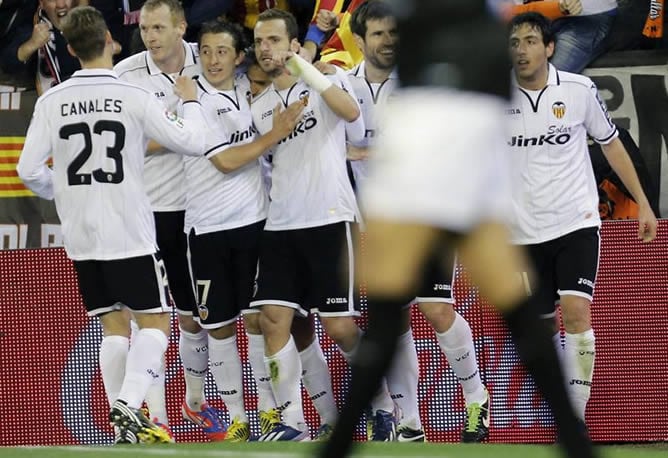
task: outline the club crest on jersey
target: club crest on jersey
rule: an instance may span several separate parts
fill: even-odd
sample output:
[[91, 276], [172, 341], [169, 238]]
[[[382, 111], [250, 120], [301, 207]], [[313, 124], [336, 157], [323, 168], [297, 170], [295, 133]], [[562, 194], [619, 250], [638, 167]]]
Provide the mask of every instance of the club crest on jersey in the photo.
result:
[[566, 111], [566, 107], [564, 103], [560, 101], [557, 101], [552, 104], [552, 111], [554, 115], [557, 119], [562, 119], [565, 115]]
[[307, 106], [308, 104], [309, 99], [310, 95], [310, 91], [308, 90], [303, 90], [299, 95], [299, 100], [301, 100], [304, 106]]
[[183, 121], [177, 114], [172, 112], [168, 110], [164, 110], [164, 114], [168, 121], [174, 123], [177, 127], [182, 128], [184, 127], [183, 122]]

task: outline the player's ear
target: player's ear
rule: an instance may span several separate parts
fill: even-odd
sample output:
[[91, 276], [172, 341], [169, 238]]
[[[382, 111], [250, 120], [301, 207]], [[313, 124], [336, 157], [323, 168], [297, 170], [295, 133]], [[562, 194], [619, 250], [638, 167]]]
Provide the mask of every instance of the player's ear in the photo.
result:
[[548, 59], [551, 58], [554, 52], [555, 46], [555, 42], [553, 41], [551, 41], [547, 44], [546, 49], [547, 57]]
[[74, 57], [77, 58], [77, 56], [75, 52], [72, 47], [68, 44], [67, 45], [67, 49], [69, 54]]
[[244, 51], [240, 51], [238, 54], [236, 59], [235, 60], [235, 65], [238, 66], [244, 61], [246, 55]]
[[360, 50], [364, 49], [364, 40], [361, 36], [357, 34], [353, 34], [353, 37], [355, 42], [357, 46]]
[[298, 53], [301, 48], [299, 41], [295, 38], [291, 40], [290, 45], [290, 51], [295, 52], [293, 53]]

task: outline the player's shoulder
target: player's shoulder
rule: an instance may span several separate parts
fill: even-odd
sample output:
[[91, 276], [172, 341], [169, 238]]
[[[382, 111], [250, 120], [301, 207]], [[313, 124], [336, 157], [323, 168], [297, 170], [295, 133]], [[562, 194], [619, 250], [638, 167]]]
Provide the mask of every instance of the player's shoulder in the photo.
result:
[[148, 72], [148, 64], [146, 58], [147, 51], [142, 51], [142, 52], [132, 55], [124, 59], [117, 63], [114, 67], [114, 71], [122, 78], [128, 73], [140, 71]]
[[561, 71], [557, 71], [557, 77], [558, 85], [562, 85], [566, 88], [580, 88], [589, 89], [595, 86], [592, 80], [588, 77], [584, 75]]

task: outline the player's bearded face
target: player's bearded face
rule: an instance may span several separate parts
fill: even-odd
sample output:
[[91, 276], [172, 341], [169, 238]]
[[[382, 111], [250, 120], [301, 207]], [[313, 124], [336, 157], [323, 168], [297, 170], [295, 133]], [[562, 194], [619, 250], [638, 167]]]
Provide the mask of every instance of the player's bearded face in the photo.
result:
[[390, 69], [394, 67], [396, 63], [396, 50], [398, 42], [398, 36], [395, 18], [385, 18], [378, 20], [367, 20], [367, 30], [364, 42], [364, 53], [365, 59], [376, 67], [382, 69]]
[[60, 29], [61, 22], [68, 14], [72, 7], [72, 0], [40, 0], [40, 7], [41, 7], [51, 23], [58, 29]]
[[273, 54], [278, 51], [287, 51], [291, 50], [291, 41], [288, 35], [287, 28], [284, 21], [280, 19], [273, 19], [266, 21], [261, 21], [256, 24], [254, 31], [254, 44], [257, 61], [263, 71], [270, 75], [272, 78], [280, 75], [285, 70], [281, 67], [277, 67], [272, 60]]
[[203, 35], [200, 41], [200, 54], [201, 64], [205, 78], [212, 86], [220, 90], [224, 90], [229, 89], [233, 82], [236, 67], [243, 58], [243, 53], [237, 53], [234, 38], [228, 33], [208, 33]]
[[142, 40], [153, 60], [157, 63], [162, 62], [171, 58], [179, 51], [182, 46], [181, 41], [185, 31], [186, 25], [184, 20], [178, 20], [172, 13], [166, 5], [162, 5], [152, 10], [142, 9], [140, 15], [140, 32]]

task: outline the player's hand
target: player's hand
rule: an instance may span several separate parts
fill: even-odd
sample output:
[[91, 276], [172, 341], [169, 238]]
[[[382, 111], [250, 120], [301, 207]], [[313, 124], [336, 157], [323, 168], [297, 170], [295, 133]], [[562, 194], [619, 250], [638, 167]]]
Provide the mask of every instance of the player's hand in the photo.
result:
[[336, 73], [336, 67], [332, 64], [321, 61], [318, 61], [312, 64], [323, 74], [326, 75], [332, 75]]
[[34, 48], [38, 49], [45, 45], [50, 39], [51, 32], [50, 31], [50, 27], [45, 23], [41, 22], [34, 25], [32, 34], [29, 40], [32, 44]]
[[318, 13], [316, 17], [316, 24], [317, 28], [323, 32], [327, 33], [332, 31], [339, 26], [338, 18], [337, 14], [329, 10], [321, 9]]
[[197, 100], [197, 88], [194, 80], [190, 77], [181, 75], [175, 79], [174, 88], [174, 93], [184, 101], [193, 101]]
[[657, 220], [651, 208], [648, 204], [639, 206], [638, 223], [639, 224], [638, 231], [638, 239], [644, 242], [650, 242], [656, 238], [657, 228]]
[[[291, 51], [275, 51], [272, 55], [272, 61], [275, 66], [280, 67], [287, 68], [286, 63], [289, 59], [295, 55], [295, 53]], [[289, 69], [288, 67], [288, 71], [293, 74]]]
[[559, 0], [559, 7], [562, 13], [567, 15], [574, 16], [579, 15], [582, 11], [582, 5], [581, 0]]
[[351, 161], [366, 160], [369, 156], [369, 148], [363, 147], [356, 147], [348, 143], [347, 146], [347, 159]]
[[279, 135], [281, 139], [286, 137], [292, 133], [298, 123], [302, 119], [302, 115], [305, 104], [301, 99], [288, 105], [285, 110], [282, 109], [282, 105], [280, 103], [273, 109], [272, 128]]

